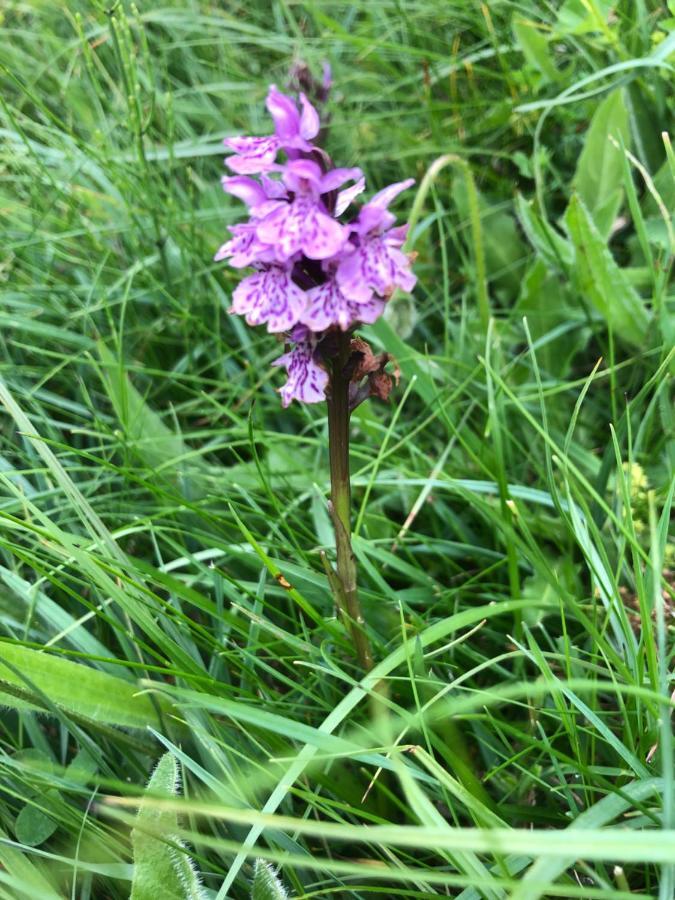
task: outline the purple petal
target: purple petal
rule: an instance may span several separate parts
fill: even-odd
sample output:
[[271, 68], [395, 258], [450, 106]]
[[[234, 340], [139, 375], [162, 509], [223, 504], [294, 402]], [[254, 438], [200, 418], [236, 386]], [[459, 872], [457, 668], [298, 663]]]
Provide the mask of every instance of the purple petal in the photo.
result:
[[324, 284], [312, 289], [307, 292], [308, 304], [301, 320], [310, 330], [320, 332], [338, 323], [338, 314], [341, 307], [346, 305], [342, 300], [342, 295], [336, 283], [332, 279]]
[[357, 180], [363, 177], [363, 172], [357, 167], [352, 168], [337, 168], [328, 172], [321, 177], [321, 194], [336, 189], [349, 180]]
[[255, 225], [248, 222], [229, 227], [233, 237], [221, 246], [214, 258], [217, 261], [229, 258], [230, 265], [235, 268], [241, 268], [256, 263], [268, 263], [274, 261], [274, 253], [273, 249], [263, 244], [257, 239]]
[[396, 196], [403, 191], [414, 184], [414, 179], [410, 178], [398, 183], [391, 184], [374, 195], [367, 205], [378, 207], [382, 209], [386, 209]]
[[250, 177], [244, 176], [224, 176], [221, 181], [224, 190], [241, 200], [250, 208], [252, 208], [266, 201], [268, 197], [259, 183]]
[[312, 204], [308, 199], [299, 197], [291, 203], [282, 203], [271, 213], [262, 220], [257, 228], [257, 236], [263, 243], [273, 246], [280, 261], [288, 259], [301, 249], [304, 220], [308, 209]]
[[354, 320], [367, 324], [372, 324], [381, 316], [385, 309], [386, 303], [383, 299], [373, 296], [370, 300], [364, 303], [350, 303], [350, 307]]
[[273, 179], [263, 173], [260, 177], [262, 186], [267, 198], [272, 199], [287, 199], [287, 192], [283, 184], [279, 181]]
[[336, 281], [347, 296], [353, 296], [362, 289], [363, 284], [368, 284], [365, 274], [363, 247], [359, 247], [352, 253], [344, 258], [339, 264], [336, 273]]
[[302, 248], [306, 256], [311, 259], [325, 259], [333, 256], [339, 252], [346, 242], [348, 232], [338, 222], [315, 205], [304, 221], [302, 241]]
[[396, 278], [396, 266], [385, 242], [380, 238], [374, 238], [364, 242], [363, 249], [366, 261], [365, 266], [366, 276], [370, 284], [380, 293], [386, 294], [392, 291], [395, 286]]
[[278, 208], [265, 217], [257, 227], [257, 236], [263, 244], [274, 246], [278, 261], [285, 261], [301, 250], [311, 259], [324, 259], [335, 255], [342, 247], [346, 240], [346, 231], [338, 222], [323, 211], [317, 200], [310, 196], [300, 194], [290, 203], [280, 203]]
[[234, 172], [244, 175], [257, 173], [271, 170], [281, 143], [275, 135], [266, 137], [234, 137], [225, 139], [224, 143], [230, 149], [234, 151], [235, 155], [230, 157], [225, 160], [226, 165]]
[[394, 215], [387, 210], [367, 204], [361, 208], [358, 218], [352, 227], [353, 231], [363, 236], [371, 234], [381, 233], [392, 225], [396, 220]]
[[311, 332], [309, 328], [302, 323], [298, 323], [290, 330], [289, 335], [291, 340], [296, 343], [316, 341], [317, 336]]
[[407, 292], [411, 292], [417, 281], [417, 277], [412, 273], [410, 260], [406, 254], [397, 249], [389, 249], [389, 255], [394, 267], [395, 275], [395, 286]]
[[356, 303], [347, 298], [333, 277], [323, 284], [312, 289], [307, 292], [307, 306], [301, 318], [301, 322], [306, 325], [313, 331], [318, 332], [336, 325], [345, 332], [356, 320], [371, 323], [378, 317], [384, 307], [384, 302], [379, 300], [375, 301], [370, 290], [367, 297], [363, 302]]
[[301, 92], [300, 97], [300, 101], [302, 108], [299, 131], [301, 137], [307, 140], [311, 140], [318, 134], [320, 127], [320, 122], [318, 114], [315, 108], [307, 99], [305, 95]]
[[356, 197], [362, 193], [365, 189], [365, 177], [361, 177], [353, 186], [338, 193], [335, 209], [335, 217], [339, 216], [346, 210]]
[[387, 232], [386, 237], [387, 244], [394, 247], [402, 247], [407, 239], [410, 224], [406, 223], [405, 224], [392, 228]]
[[328, 374], [318, 363], [315, 358], [313, 345], [307, 341], [296, 345], [294, 349], [276, 360], [272, 365], [282, 365], [287, 368], [288, 378], [286, 383], [281, 389], [282, 406], [287, 407], [293, 399], [306, 403], [322, 402], [325, 398], [325, 391], [328, 381]]
[[291, 350], [271, 362], [270, 365], [274, 367], [279, 367], [283, 366], [287, 368], [291, 364], [293, 357], [294, 350]]
[[276, 135], [281, 142], [298, 137], [300, 133], [300, 117], [295, 102], [289, 97], [279, 92], [275, 85], [271, 85], [266, 101], [267, 108], [274, 122]]
[[249, 325], [258, 325], [267, 322], [269, 333], [276, 333], [288, 330], [297, 323], [304, 310], [306, 303], [306, 294], [292, 281], [288, 270], [277, 266], [271, 266], [265, 270], [254, 274], [242, 280], [233, 293], [233, 301], [230, 311], [237, 314], [244, 314]]
[[413, 287], [417, 280], [410, 270], [410, 263], [408, 257], [394, 246], [389, 246], [385, 235], [372, 235], [361, 239], [360, 245], [349, 255], [344, 257], [337, 268], [336, 279], [347, 296], [357, 296], [364, 283], [378, 293], [387, 296], [396, 286], [408, 291]]
[[283, 177], [284, 184], [292, 191], [302, 193], [306, 193], [319, 194], [322, 176], [321, 169], [319, 165], [312, 160], [306, 159], [296, 159], [288, 162], [284, 168]]

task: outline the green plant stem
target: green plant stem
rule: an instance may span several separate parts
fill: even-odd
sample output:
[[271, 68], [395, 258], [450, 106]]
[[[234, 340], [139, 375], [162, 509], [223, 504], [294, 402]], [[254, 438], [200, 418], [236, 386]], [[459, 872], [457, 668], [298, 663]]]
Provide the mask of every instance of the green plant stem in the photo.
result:
[[360, 665], [367, 672], [373, 667], [373, 660], [369, 641], [364, 628], [365, 624], [358, 597], [357, 586], [356, 564], [351, 544], [351, 496], [349, 466], [349, 379], [344, 373], [350, 351], [350, 335], [340, 335], [339, 351], [332, 364], [331, 388], [328, 400], [329, 446], [331, 486], [331, 512], [335, 533], [336, 548], [337, 578], [330, 581], [339, 612], [346, 621], [350, 630]]

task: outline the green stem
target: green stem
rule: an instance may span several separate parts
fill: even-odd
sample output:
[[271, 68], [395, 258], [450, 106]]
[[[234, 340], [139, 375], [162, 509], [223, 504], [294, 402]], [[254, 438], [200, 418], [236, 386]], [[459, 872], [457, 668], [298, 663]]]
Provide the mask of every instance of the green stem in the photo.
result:
[[350, 335], [342, 334], [339, 340], [339, 351], [333, 362], [330, 392], [328, 400], [329, 448], [331, 484], [331, 511], [335, 532], [337, 571], [337, 578], [331, 582], [338, 610], [347, 623], [350, 630], [360, 665], [367, 672], [374, 664], [357, 591], [356, 564], [351, 544], [351, 497], [349, 467], [349, 378], [345, 376], [344, 371], [350, 355]]

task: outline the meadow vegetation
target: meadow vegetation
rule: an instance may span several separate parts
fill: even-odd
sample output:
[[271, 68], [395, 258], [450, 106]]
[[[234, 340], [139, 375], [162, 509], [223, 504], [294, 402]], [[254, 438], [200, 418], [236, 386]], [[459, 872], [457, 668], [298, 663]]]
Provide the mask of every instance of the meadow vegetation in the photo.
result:
[[[237, 898], [598, 898], [671, 900], [675, 889], [675, 806], [672, 729], [675, 543], [670, 529], [675, 463], [673, 396], [675, 200], [674, 108], [675, 6], [671, 0], [451, 0], [369, 0], [334, 2], [168, 0], [164, 2], [5, 0], [0, 11], [0, 808], [0, 898], [40, 900], [183, 900]], [[227, 312], [239, 275], [212, 260], [242, 208], [221, 190], [225, 136], [269, 132], [263, 103], [270, 82], [284, 88], [298, 60], [319, 72], [326, 59], [334, 72], [327, 146], [341, 165], [363, 167], [371, 190], [414, 176], [417, 185], [396, 203], [417, 254], [415, 294], [395, 296], [384, 319], [362, 331], [375, 349], [395, 355], [402, 378], [389, 403], [363, 403], [351, 419], [354, 548], [375, 668], [363, 675], [348, 630], [337, 620], [319, 551], [332, 553], [325, 406], [279, 405], [278, 341]]]

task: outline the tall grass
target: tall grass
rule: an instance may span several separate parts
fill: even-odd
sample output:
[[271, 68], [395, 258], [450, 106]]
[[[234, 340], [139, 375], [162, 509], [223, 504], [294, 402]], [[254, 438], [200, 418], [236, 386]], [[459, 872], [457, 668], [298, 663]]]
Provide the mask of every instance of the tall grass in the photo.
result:
[[[354, 3], [286, 2], [51, 3], [5, 0], [1, 18], [0, 483], [0, 897], [13, 898], [339, 897], [672, 898], [675, 881], [675, 819], [671, 717], [675, 551], [670, 525], [675, 463], [673, 396], [675, 162], [667, 132], [672, 131], [675, 8], [658, 0], [567, 0], [563, 3], [376, 0]], [[373, 188], [414, 175], [419, 188], [411, 210], [419, 281], [414, 298], [398, 297], [367, 337], [396, 356], [403, 380], [390, 405], [362, 405], [352, 420], [352, 467], [359, 577], [376, 667], [362, 677], [349, 636], [336, 619], [319, 551], [331, 549], [325, 409], [279, 407], [276, 340], [226, 314], [237, 275], [210, 260], [239, 211], [219, 188], [225, 135], [266, 131], [263, 101], [269, 82], [283, 85], [298, 58], [316, 69], [328, 58], [335, 78], [329, 144], [338, 159], [363, 167]]]

